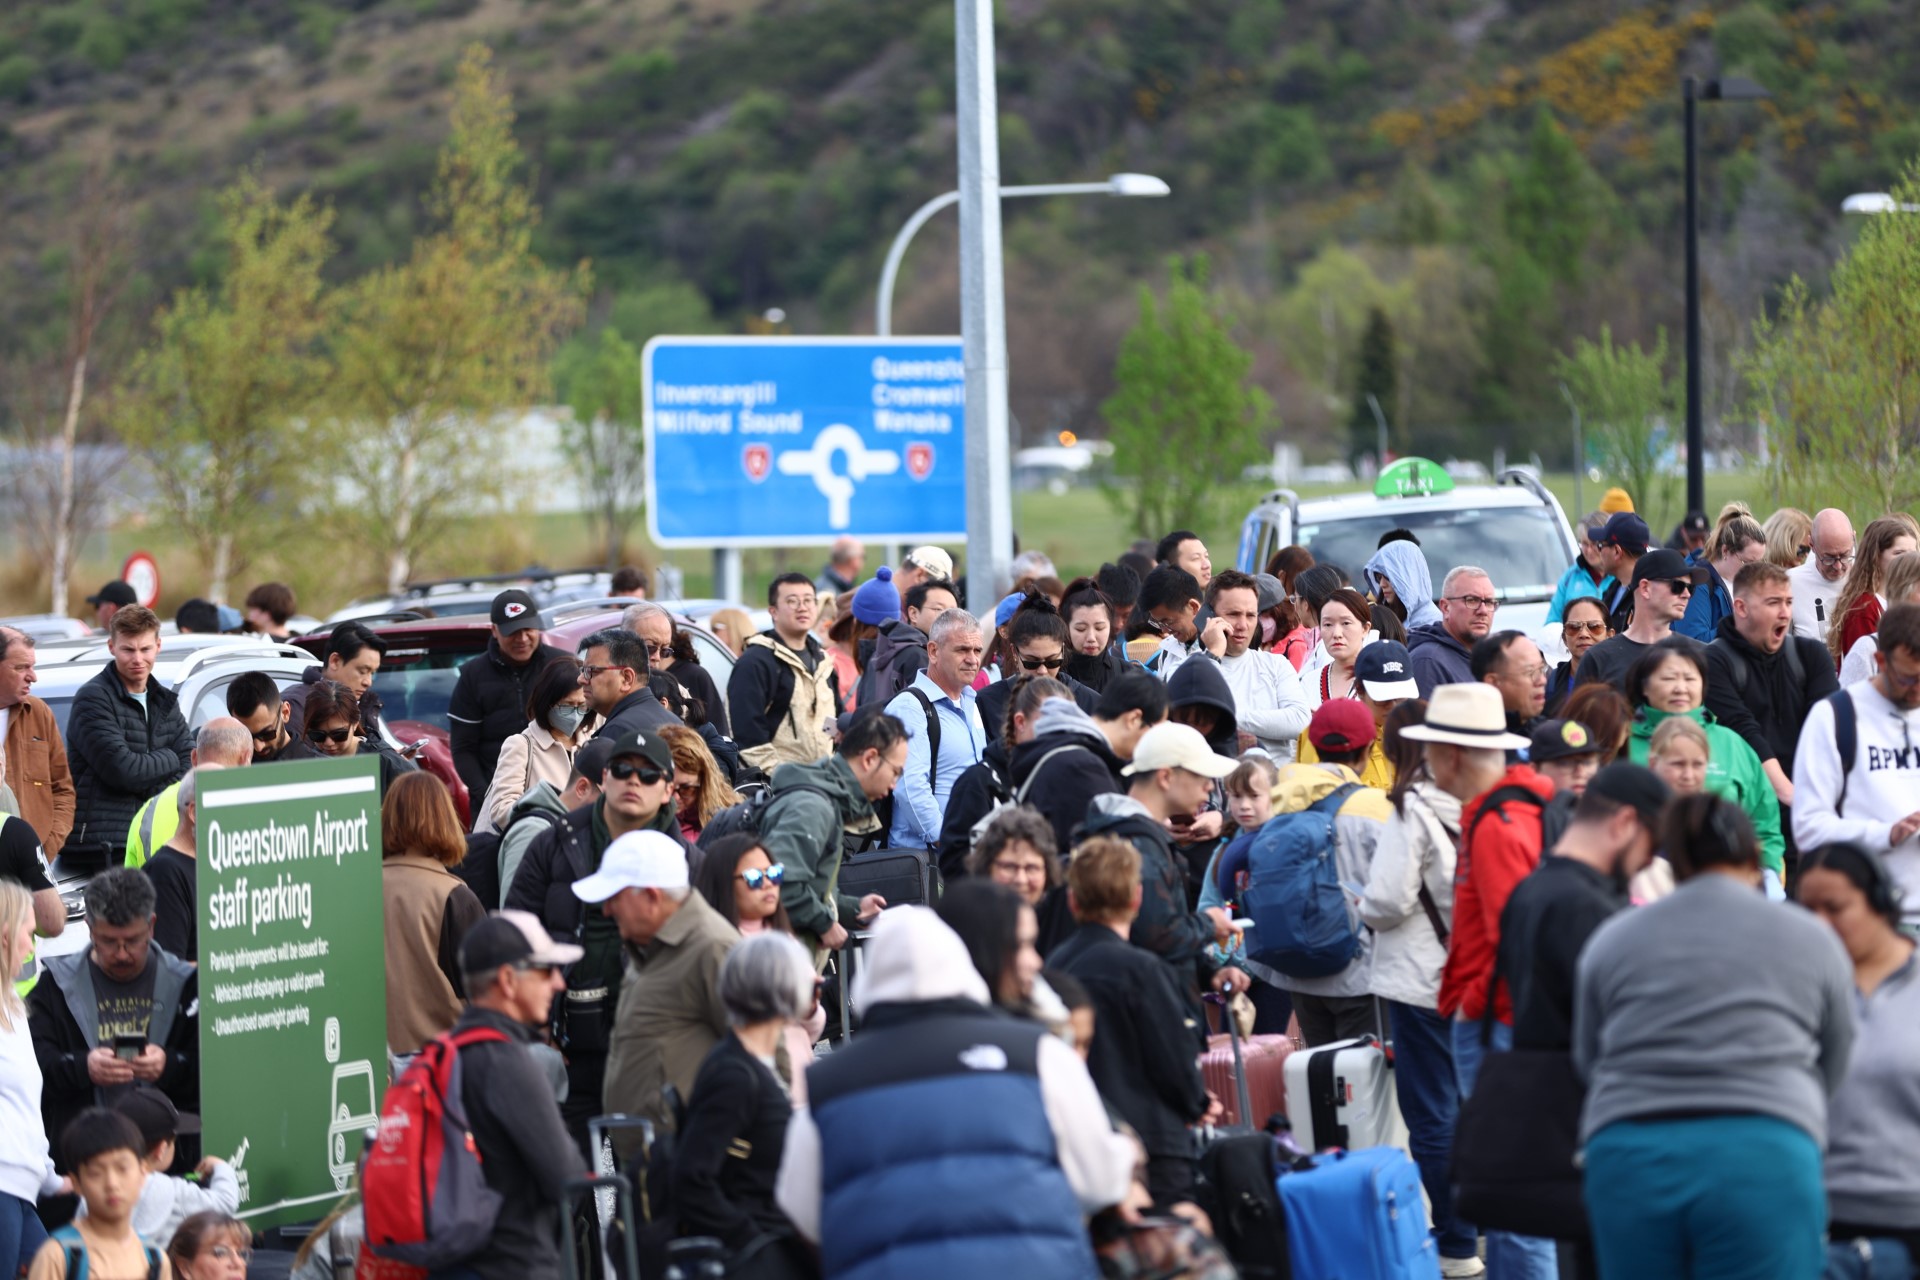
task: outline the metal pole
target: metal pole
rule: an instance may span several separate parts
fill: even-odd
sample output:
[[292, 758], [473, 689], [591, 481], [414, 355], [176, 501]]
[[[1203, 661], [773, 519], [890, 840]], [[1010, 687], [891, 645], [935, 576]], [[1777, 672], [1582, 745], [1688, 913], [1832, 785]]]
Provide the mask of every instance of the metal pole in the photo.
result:
[[1579, 409], [1566, 383], [1561, 381], [1559, 388], [1570, 409], [1573, 433], [1573, 470], [1576, 519], [1583, 519], [1586, 513], [1583, 496], [1585, 461], [1583, 438], [1583, 425]]
[[730, 602], [739, 602], [743, 600], [742, 556], [739, 548], [721, 547], [713, 551], [713, 593], [716, 598]]
[[962, 327], [966, 383], [966, 497], [968, 604], [977, 617], [989, 615], [1011, 559], [1012, 537], [1007, 351], [1004, 307], [993, 0], [956, 0], [956, 55]]
[[1683, 115], [1685, 184], [1685, 289], [1686, 445], [1687, 449], [1686, 506], [1688, 511], [1704, 511], [1704, 434], [1702, 407], [1700, 289], [1698, 255], [1696, 99], [1697, 82], [1693, 76], [1683, 78]]

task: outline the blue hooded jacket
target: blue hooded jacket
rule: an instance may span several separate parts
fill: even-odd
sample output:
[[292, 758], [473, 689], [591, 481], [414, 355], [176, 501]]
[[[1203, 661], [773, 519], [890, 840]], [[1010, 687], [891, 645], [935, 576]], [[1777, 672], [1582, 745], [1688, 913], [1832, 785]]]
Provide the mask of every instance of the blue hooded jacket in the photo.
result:
[[1365, 565], [1363, 573], [1367, 583], [1377, 598], [1382, 580], [1391, 584], [1395, 594], [1406, 609], [1405, 625], [1409, 632], [1422, 625], [1440, 623], [1440, 614], [1434, 602], [1434, 591], [1430, 567], [1421, 549], [1410, 542], [1398, 540], [1378, 549]]

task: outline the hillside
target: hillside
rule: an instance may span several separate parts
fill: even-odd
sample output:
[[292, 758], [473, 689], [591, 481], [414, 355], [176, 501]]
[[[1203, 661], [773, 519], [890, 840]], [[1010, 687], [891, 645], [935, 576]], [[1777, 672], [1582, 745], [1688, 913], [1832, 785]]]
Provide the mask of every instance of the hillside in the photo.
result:
[[[1003, 0], [1000, 13], [1003, 170], [1009, 182], [1084, 180], [1127, 169], [1165, 177], [1171, 200], [1011, 202], [1007, 211], [1015, 410], [1029, 439], [1063, 428], [1097, 431], [1117, 340], [1168, 253], [1206, 250], [1291, 436], [1325, 452], [1346, 430], [1358, 339], [1372, 307], [1390, 316], [1396, 341], [1395, 431], [1423, 449], [1555, 449], [1564, 415], [1549, 367], [1553, 354], [1606, 322], [1628, 339], [1680, 328], [1680, 74], [1749, 73], [1775, 92], [1771, 102], [1702, 108], [1710, 410], [1736, 407], [1729, 358], [1774, 285], [1795, 270], [1818, 280], [1845, 235], [1837, 204], [1850, 191], [1881, 189], [1920, 148], [1920, 26], [1890, 0], [1642, 6], [1603, 0]], [[934, 0], [69, 0], [61, 5], [5, 0], [0, 18], [0, 368], [58, 343], [66, 312], [62, 267], [71, 213], [90, 172], [110, 173], [138, 227], [130, 278], [104, 349], [106, 372], [141, 340], [141, 318], [168, 289], [208, 271], [209, 194], [250, 164], [282, 190], [312, 189], [338, 208], [339, 277], [404, 255], [445, 126], [445, 86], [463, 44], [489, 42], [512, 83], [544, 213], [540, 246], [551, 262], [593, 261], [597, 324], [611, 319], [632, 339], [663, 327], [738, 330], [773, 306], [796, 332], [870, 332], [871, 292], [888, 239], [915, 205], [954, 184], [951, 5]], [[958, 324], [951, 220], [931, 225], [907, 260], [896, 304], [901, 331], [952, 331]]]

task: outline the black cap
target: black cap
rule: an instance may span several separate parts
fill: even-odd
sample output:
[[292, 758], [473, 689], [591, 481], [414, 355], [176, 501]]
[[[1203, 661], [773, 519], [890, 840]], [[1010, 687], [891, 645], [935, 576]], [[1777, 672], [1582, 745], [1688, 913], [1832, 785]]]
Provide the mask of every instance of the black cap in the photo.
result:
[[137, 1088], [116, 1100], [112, 1105], [115, 1110], [132, 1121], [149, 1149], [161, 1142], [171, 1140], [180, 1135], [198, 1134], [203, 1129], [199, 1115], [179, 1112], [172, 1101], [161, 1090], [150, 1088]]
[[526, 591], [511, 588], [494, 597], [491, 608], [491, 621], [502, 635], [510, 635], [529, 628], [545, 629], [546, 625], [534, 600]]
[[623, 735], [613, 743], [607, 757], [608, 764], [621, 757], [636, 756], [648, 760], [664, 771], [672, 772], [673, 762], [670, 746], [664, 738], [657, 733], [634, 731]]
[[125, 581], [117, 579], [106, 583], [96, 594], [85, 597], [85, 602], [90, 605], [111, 604], [122, 607], [135, 605], [139, 602], [133, 587]]
[[1615, 762], [1597, 771], [1587, 785], [1587, 794], [1596, 794], [1635, 809], [1642, 823], [1651, 830], [1657, 827], [1659, 816], [1671, 797], [1669, 786], [1648, 768], [1627, 762]]
[[1631, 586], [1636, 587], [1644, 580], [1662, 581], [1687, 580], [1696, 584], [1707, 582], [1707, 570], [1702, 566], [1690, 565], [1680, 552], [1662, 547], [1648, 552], [1637, 560], [1631, 579]]
[[1644, 519], [1628, 510], [1616, 513], [1610, 517], [1595, 540], [1602, 545], [1613, 545], [1635, 555], [1645, 552], [1651, 541], [1650, 530]]
[[581, 777], [594, 782], [598, 786], [607, 765], [613, 757], [613, 744], [611, 740], [596, 737], [590, 739], [575, 752], [573, 764], [574, 769]]
[[1531, 733], [1528, 760], [1533, 764], [1590, 754], [1598, 754], [1602, 749], [1586, 726], [1576, 721], [1563, 719], [1548, 719], [1537, 724]]
[[1699, 510], [1689, 511], [1682, 522], [1682, 528], [1689, 533], [1704, 534], [1710, 531], [1711, 525], [1706, 515]]

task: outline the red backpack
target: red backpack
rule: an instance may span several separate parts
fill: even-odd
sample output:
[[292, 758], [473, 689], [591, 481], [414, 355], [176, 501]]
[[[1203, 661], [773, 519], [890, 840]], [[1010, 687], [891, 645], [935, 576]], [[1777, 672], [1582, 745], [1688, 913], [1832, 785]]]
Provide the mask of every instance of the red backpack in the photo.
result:
[[[460, 1050], [476, 1043], [508, 1042], [509, 1038], [497, 1030], [477, 1028], [438, 1037], [426, 1044], [386, 1095], [375, 1141], [360, 1169], [366, 1251], [389, 1262], [427, 1271], [453, 1266], [481, 1250], [491, 1237], [503, 1197], [486, 1184], [480, 1155], [468, 1127], [461, 1087]], [[384, 1265], [365, 1269], [390, 1277], [399, 1269]]]

